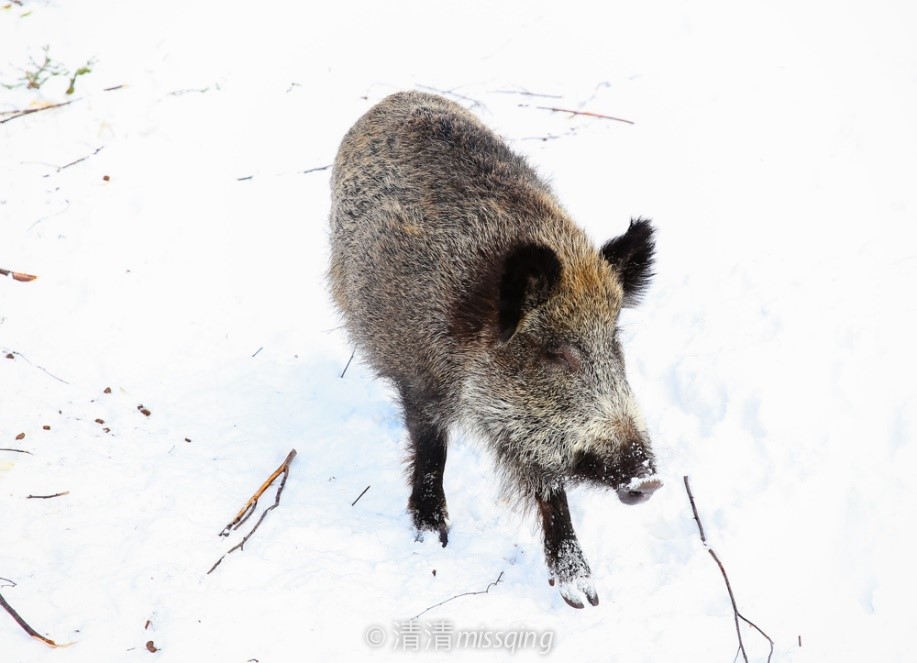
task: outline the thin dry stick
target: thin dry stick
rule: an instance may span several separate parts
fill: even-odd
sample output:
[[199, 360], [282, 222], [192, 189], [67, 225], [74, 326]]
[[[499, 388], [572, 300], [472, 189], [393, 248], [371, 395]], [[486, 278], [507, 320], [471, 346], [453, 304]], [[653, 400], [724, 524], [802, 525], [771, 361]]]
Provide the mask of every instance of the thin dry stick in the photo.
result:
[[0, 448], [0, 451], [6, 451], [11, 452], [22, 453], [26, 454], [33, 455], [31, 451], [21, 449], [11, 448]]
[[504, 573], [502, 570], [496, 580], [490, 583], [484, 590], [467, 592], [458, 594], [425, 609], [412, 618], [414, 621], [427, 612], [458, 598], [466, 596], [485, 594], [489, 592], [489, 590], [500, 582]]
[[355, 355], [355, 349], [354, 349], [343, 370], [339, 377], [343, 378], [351, 362]]
[[69, 495], [69, 491], [63, 491], [54, 494], [46, 495], [31, 495], [33, 494], [28, 495], [26, 499], [49, 499]]
[[301, 174], [306, 174], [316, 172], [324, 171], [330, 169], [332, 166], [332, 164], [328, 164], [328, 165], [307, 169], [301, 172]]
[[352, 503], [352, 507], [363, 497], [370, 488], [369, 484], [358, 496]]
[[767, 634], [754, 623], [745, 617], [739, 612], [727, 573], [722, 562], [707, 542], [702, 524], [689, 483], [689, 476], [683, 476], [686, 490], [703, 545], [714, 560], [721, 571], [733, 609], [739, 649], [736, 658], [741, 654], [744, 661], [748, 663], [747, 657], [742, 638], [739, 621], [740, 619], [760, 633], [770, 644], [770, 650], [767, 661], [770, 663], [774, 648], [774, 642]]
[[38, 108], [26, 109], [4, 112], [4, 114], [11, 114], [11, 117], [0, 120], [0, 124], [2, 124], [21, 117], [35, 113], [66, 106], [80, 100], [78, 99], [73, 99], [65, 102], [43, 106]]
[[0, 593], [0, 604], [13, 618], [27, 634], [36, 639], [53, 648], [60, 648], [69, 646], [74, 643], [69, 643], [59, 644], [35, 631], [10, 605]]
[[608, 115], [585, 111], [579, 111], [570, 109], [544, 106], [536, 106], [537, 109], [546, 110], [554, 112], [561, 112], [571, 114], [571, 116], [585, 116], [616, 121], [634, 125], [634, 121]]
[[524, 96], [537, 97], [555, 99], [562, 99], [562, 95], [550, 94], [537, 93], [522, 89], [518, 90], [512, 90], [501, 89], [492, 91], [495, 93], [504, 94], [512, 94]]
[[290, 466], [297, 453], [293, 448], [283, 462], [262, 485], [232, 521], [221, 531], [220, 536], [227, 536], [232, 530], [237, 529], [249, 518], [256, 508], [260, 497], [279, 475], [284, 475], [276, 491], [274, 504], [266, 508], [250, 532], [244, 536], [242, 540], [225, 553], [210, 569], [207, 574], [212, 573], [226, 556], [238, 549], [242, 549], [244, 545], [258, 529], [268, 513], [279, 505], [280, 498], [290, 471]]
[[20, 358], [30, 365], [40, 370], [48, 375], [54, 379], [64, 384], [69, 385], [70, 383], [55, 375], [51, 373], [46, 369], [41, 366], [36, 364], [31, 361], [21, 353], [17, 351], [13, 350], [14, 351], [3, 351], [7, 352], [7, 356], [12, 355]]
[[57, 172], [58, 172], [82, 162], [97, 154], [104, 149], [104, 146], [101, 146], [92, 153], [70, 162], [63, 166], [58, 167]]
[[9, 270], [8, 269], [0, 268], [0, 275], [5, 276], [11, 276], [14, 280], [22, 282], [29, 282], [34, 281], [37, 277], [33, 275], [28, 274]]

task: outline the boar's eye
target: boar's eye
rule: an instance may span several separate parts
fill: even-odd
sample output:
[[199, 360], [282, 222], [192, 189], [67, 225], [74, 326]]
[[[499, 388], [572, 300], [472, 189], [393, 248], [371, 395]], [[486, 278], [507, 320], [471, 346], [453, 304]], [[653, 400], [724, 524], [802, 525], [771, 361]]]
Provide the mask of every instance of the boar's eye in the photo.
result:
[[574, 346], [567, 344], [552, 346], [545, 350], [545, 355], [548, 361], [568, 371], [573, 372], [579, 371], [582, 364], [579, 351]]

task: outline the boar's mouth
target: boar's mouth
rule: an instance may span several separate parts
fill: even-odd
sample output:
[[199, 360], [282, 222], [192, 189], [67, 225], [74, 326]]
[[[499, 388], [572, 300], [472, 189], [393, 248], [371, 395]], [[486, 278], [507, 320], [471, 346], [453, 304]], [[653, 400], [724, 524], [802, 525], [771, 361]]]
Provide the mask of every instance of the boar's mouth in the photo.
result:
[[574, 480], [587, 482], [615, 489], [617, 495], [621, 502], [630, 505], [637, 504], [647, 501], [655, 491], [662, 487], [663, 483], [660, 477], [655, 473], [653, 460], [644, 452], [636, 454], [632, 449], [630, 453], [611, 456], [588, 451], [575, 455], [571, 475]]
[[663, 483], [660, 478], [654, 475], [650, 475], [643, 477], [634, 477], [628, 483], [621, 486], [616, 490], [618, 496], [621, 502], [628, 505], [638, 504], [647, 501], [655, 491], [662, 487]]

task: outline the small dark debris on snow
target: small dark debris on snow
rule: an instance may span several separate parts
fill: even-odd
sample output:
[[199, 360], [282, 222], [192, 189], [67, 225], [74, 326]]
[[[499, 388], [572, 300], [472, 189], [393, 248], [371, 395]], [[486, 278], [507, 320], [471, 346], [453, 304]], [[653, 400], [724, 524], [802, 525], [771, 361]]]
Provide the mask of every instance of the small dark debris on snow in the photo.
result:
[[105, 424], [105, 421], [103, 419], [99, 418], [97, 418], [96, 420], [95, 418], [95, 423], [101, 425]]
[[25, 434], [24, 432], [20, 432], [15, 438], [15, 440], [19, 441], [24, 439], [26, 435]]
[[137, 406], [138, 411], [140, 411], [143, 415], [148, 417], [151, 416], [151, 411], [143, 406], [142, 404], [141, 404]]
[[152, 640], [151, 640], [146, 643], [146, 648], [149, 652], [154, 653], [160, 650], [157, 648]]
[[6, 356], [7, 359], [15, 359], [15, 355], [11, 353], [7, 353]]
[[51, 430], [51, 426], [49, 425], [44, 425], [42, 426], [43, 430], [47, 431]]
[[111, 388], [110, 387], [106, 387], [103, 392], [105, 394], [111, 394], [112, 392]]

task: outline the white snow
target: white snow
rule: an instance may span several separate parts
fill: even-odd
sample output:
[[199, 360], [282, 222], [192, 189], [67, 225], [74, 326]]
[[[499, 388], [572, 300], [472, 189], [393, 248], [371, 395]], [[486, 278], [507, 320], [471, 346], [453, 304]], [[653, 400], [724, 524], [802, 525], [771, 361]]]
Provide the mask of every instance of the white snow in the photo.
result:
[[[75, 99], [74, 103], [0, 124], [0, 267], [39, 275], [31, 284], [0, 277], [0, 449], [0, 467], [0, 592], [39, 633], [74, 646], [54, 651], [31, 639], [0, 610], [0, 661], [287, 661], [409, 657], [413, 638], [434, 650], [436, 631], [486, 633], [488, 643], [530, 642], [514, 656], [539, 659], [544, 643], [563, 660], [731, 662], [737, 648], [731, 607], [719, 572], [701, 544], [681, 479], [689, 474], [708, 540], [725, 563], [741, 611], [776, 640], [775, 661], [905, 661], [911, 653], [916, 575], [908, 529], [916, 520], [914, 344], [917, 215], [917, 9], [909, 2], [387, 3], [72, 2], [0, 2], [0, 83], [13, 83], [43, 50], [72, 71], [95, 58], [69, 98], [63, 76], [35, 90], [0, 88], [0, 112]], [[329, 170], [338, 142], [358, 116], [390, 91], [421, 86], [452, 91], [551, 179], [561, 200], [599, 243], [624, 230], [631, 215], [652, 217], [658, 229], [657, 277], [643, 305], [623, 318], [630, 381], [647, 419], [666, 485], [647, 503], [628, 509], [609, 492], [575, 489], [569, 504], [602, 603], [574, 611], [548, 586], [536, 524], [500, 502], [493, 466], [477, 445], [459, 438], [451, 448], [445, 483], [453, 526], [448, 547], [412, 539], [403, 471], [405, 437], [391, 393], [357, 359], [339, 379], [350, 352], [324, 284]], [[207, 576], [208, 568], [241, 537], [216, 535], [293, 447], [298, 451], [280, 503], [245, 547]], [[630, 119], [634, 124], [541, 110], [537, 105], [576, 109]], [[767, 642], [745, 630], [749, 660], [766, 661]], [[433, 654], [440, 660], [484, 659], [465, 641], [463, 648]]]

